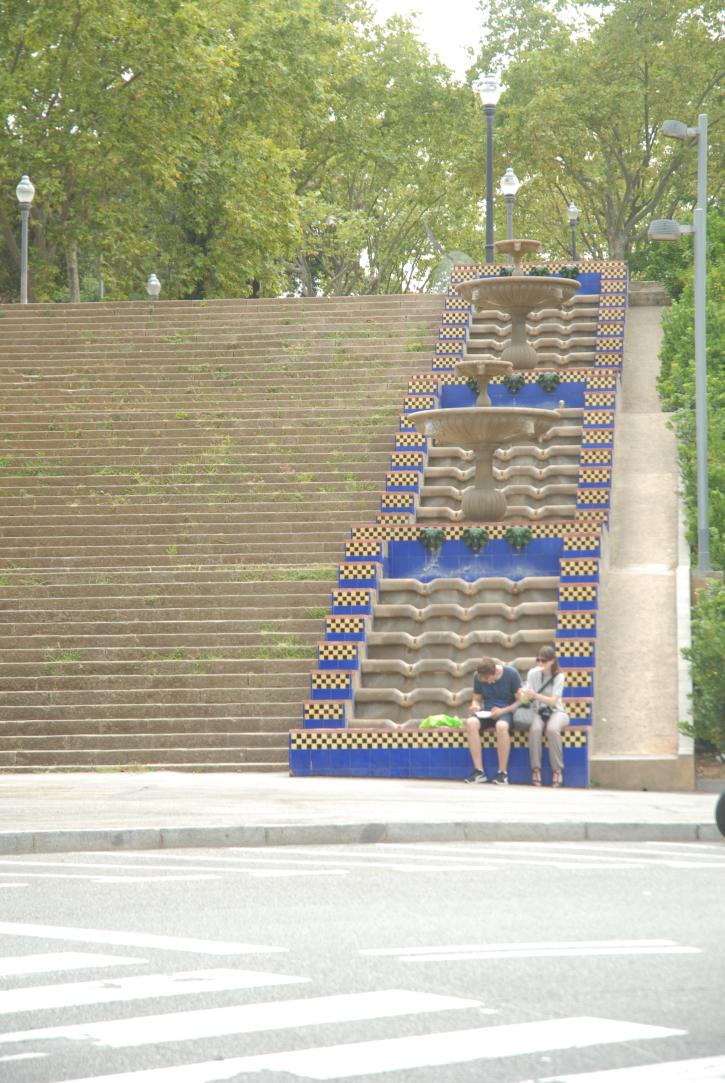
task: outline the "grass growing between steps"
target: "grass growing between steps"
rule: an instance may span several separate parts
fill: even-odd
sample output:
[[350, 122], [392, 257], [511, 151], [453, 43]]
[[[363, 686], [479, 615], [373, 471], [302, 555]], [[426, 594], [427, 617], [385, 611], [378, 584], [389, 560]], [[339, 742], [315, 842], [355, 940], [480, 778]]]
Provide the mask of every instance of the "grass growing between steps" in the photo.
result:
[[278, 568], [271, 568], [263, 566], [244, 569], [240, 571], [236, 577], [239, 582], [283, 581], [337, 581], [337, 570], [334, 566], [322, 565], [313, 565], [304, 567]]
[[273, 643], [261, 647], [256, 651], [256, 655], [259, 659], [270, 660], [295, 659], [312, 659], [316, 657], [317, 651], [316, 646], [310, 646], [302, 643], [295, 635], [281, 637]]

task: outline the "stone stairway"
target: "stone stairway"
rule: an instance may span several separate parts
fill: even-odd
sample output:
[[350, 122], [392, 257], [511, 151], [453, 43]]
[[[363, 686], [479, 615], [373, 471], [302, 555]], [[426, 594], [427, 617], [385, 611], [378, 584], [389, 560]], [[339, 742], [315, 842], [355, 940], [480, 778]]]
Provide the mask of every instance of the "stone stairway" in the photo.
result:
[[0, 431], [0, 770], [123, 769], [134, 765], [189, 770], [280, 770], [287, 764], [287, 732], [297, 721], [350, 524], [375, 517], [392, 449], [395, 419], [410, 376], [428, 363], [440, 321], [443, 297], [408, 295], [397, 297], [0, 307], [2, 415]]

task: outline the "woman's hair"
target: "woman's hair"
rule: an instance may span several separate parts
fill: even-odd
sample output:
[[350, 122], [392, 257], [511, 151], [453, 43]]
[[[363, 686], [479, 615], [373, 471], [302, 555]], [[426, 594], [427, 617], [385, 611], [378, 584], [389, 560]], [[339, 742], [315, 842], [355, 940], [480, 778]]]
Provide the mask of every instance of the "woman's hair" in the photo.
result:
[[537, 655], [537, 659], [541, 659], [548, 662], [550, 661], [553, 663], [551, 667], [551, 675], [556, 676], [559, 672], [560, 669], [555, 651], [553, 647], [549, 645], [545, 645], [538, 650]]

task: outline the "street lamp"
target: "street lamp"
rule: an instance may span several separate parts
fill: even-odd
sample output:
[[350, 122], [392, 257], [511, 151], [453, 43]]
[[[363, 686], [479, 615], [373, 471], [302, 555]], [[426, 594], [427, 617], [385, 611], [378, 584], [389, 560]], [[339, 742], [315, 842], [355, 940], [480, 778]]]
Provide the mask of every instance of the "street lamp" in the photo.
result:
[[682, 225], [670, 219], [655, 220], [649, 226], [648, 235], [651, 240], [678, 240], [682, 235], [694, 233], [694, 317], [695, 385], [696, 460], [697, 523], [697, 575], [708, 576], [712, 571], [710, 562], [707, 453], [708, 445], [706, 340], [706, 218], [707, 196], [707, 114], [699, 114], [697, 127], [692, 128], [679, 121], [667, 120], [662, 124], [662, 134], [682, 140], [696, 139], [698, 144], [697, 206], [694, 212], [692, 225]]
[[513, 239], [513, 209], [515, 198], [521, 183], [514, 172], [512, 167], [509, 166], [500, 181], [500, 190], [504, 198], [506, 204], [507, 220], [507, 239]]
[[16, 195], [20, 206], [21, 218], [21, 254], [20, 277], [20, 304], [28, 304], [28, 230], [30, 209], [35, 193], [35, 188], [27, 175], [23, 175], [16, 188]]
[[152, 300], [157, 301], [161, 291], [161, 283], [156, 274], [152, 273], [148, 278], [146, 286], [147, 292], [152, 299]]
[[501, 88], [495, 75], [491, 74], [483, 78], [478, 85], [478, 90], [484, 109], [487, 130], [486, 145], [486, 263], [493, 263], [494, 256], [493, 251], [494, 232], [493, 223], [493, 119], [501, 92]]
[[576, 236], [576, 228], [579, 220], [580, 214], [579, 210], [573, 201], [569, 203], [567, 210], [568, 218], [571, 231], [571, 256], [574, 261], [577, 261]]

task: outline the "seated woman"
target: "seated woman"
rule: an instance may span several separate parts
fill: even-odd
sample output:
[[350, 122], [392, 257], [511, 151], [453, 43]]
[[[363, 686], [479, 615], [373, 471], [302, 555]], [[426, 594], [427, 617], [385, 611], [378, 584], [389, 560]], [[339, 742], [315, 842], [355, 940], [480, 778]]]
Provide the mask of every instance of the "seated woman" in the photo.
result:
[[563, 783], [563, 746], [562, 731], [568, 724], [569, 718], [564, 708], [562, 698], [565, 681], [565, 676], [560, 670], [554, 647], [546, 645], [539, 650], [536, 659], [537, 665], [529, 670], [526, 681], [517, 694], [520, 701], [529, 702], [535, 711], [529, 730], [529, 748], [533, 786], [541, 786], [542, 739], [545, 730], [547, 739], [552, 777], [552, 787], [559, 788]]

